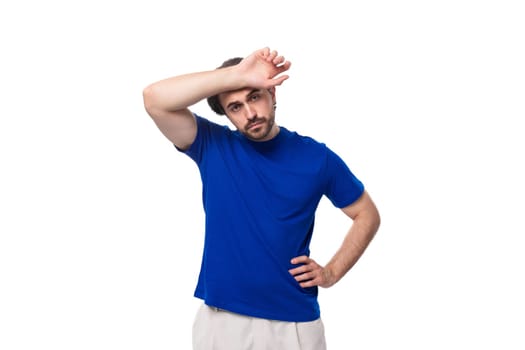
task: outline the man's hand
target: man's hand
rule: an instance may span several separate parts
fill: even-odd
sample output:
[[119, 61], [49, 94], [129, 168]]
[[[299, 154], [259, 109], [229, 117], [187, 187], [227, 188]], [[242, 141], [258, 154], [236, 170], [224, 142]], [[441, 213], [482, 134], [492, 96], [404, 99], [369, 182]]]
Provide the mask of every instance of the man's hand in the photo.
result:
[[296, 281], [299, 282], [300, 286], [304, 288], [308, 287], [319, 286], [326, 288], [332, 286], [335, 282], [331, 272], [327, 269], [319, 264], [315, 261], [307, 256], [300, 256], [292, 259], [291, 263], [295, 265], [302, 264], [301, 266], [289, 270], [289, 273], [294, 276]]
[[291, 260], [291, 264], [303, 264], [288, 271], [299, 282], [301, 287], [321, 286], [326, 288], [331, 286], [338, 282], [355, 264], [359, 259], [373, 238], [379, 227], [380, 223], [380, 218], [379, 213], [374, 203], [365, 190], [359, 200], [341, 209], [353, 222], [341, 246], [333, 257], [324, 267], [319, 265], [312, 259], [306, 256], [302, 256], [296, 257]]
[[291, 67], [291, 62], [285, 60], [284, 56], [279, 55], [277, 51], [264, 48], [254, 52], [242, 60], [237, 66], [238, 72], [245, 78], [245, 86], [257, 88], [269, 88], [280, 85], [290, 77], [287, 75], [279, 75], [287, 70]]

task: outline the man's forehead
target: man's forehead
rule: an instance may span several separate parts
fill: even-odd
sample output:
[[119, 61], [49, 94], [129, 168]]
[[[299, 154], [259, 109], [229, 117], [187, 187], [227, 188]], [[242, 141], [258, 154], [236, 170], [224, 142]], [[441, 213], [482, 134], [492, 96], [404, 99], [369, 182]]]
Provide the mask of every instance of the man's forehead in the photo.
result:
[[244, 100], [247, 96], [251, 95], [252, 93], [261, 91], [261, 89], [251, 88], [242, 88], [242, 89], [231, 91], [226, 92], [219, 94], [219, 98], [223, 104], [227, 104], [233, 101], [240, 101]]

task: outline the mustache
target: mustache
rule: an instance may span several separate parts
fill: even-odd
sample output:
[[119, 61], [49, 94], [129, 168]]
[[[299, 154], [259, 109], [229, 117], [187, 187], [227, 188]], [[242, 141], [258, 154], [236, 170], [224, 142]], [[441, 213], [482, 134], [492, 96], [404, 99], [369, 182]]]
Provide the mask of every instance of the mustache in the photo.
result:
[[249, 129], [252, 125], [262, 122], [265, 122], [266, 120], [267, 119], [263, 117], [259, 118], [258, 116], [258, 118], [251, 120], [247, 125], [246, 123], [245, 129]]

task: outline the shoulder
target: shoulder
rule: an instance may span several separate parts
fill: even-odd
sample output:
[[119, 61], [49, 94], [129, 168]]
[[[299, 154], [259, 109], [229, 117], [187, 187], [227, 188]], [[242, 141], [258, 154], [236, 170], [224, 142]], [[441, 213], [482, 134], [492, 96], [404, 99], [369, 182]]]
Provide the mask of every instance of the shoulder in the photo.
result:
[[289, 158], [294, 159], [294, 161], [299, 162], [317, 172], [322, 172], [330, 158], [330, 153], [332, 153], [325, 143], [321, 142], [313, 137], [302, 134], [296, 131], [290, 131], [284, 128], [286, 136], [286, 152]]
[[219, 124], [208, 119], [197, 114], [194, 114], [197, 122], [197, 124], [199, 127], [210, 128], [217, 128], [219, 129], [224, 128], [227, 126]]
[[324, 150], [328, 148], [325, 143], [321, 142], [314, 138], [310, 136], [304, 135], [296, 131], [291, 131], [283, 127], [281, 127], [287, 136], [288, 139], [294, 144], [298, 146], [309, 147], [313, 149], [322, 149]]
[[232, 130], [228, 126], [217, 123], [199, 115], [195, 114], [196, 121], [197, 123], [198, 133], [201, 134], [200, 136], [212, 135], [215, 136], [222, 134], [231, 134]]
[[337, 169], [346, 168], [347, 166], [345, 162], [340, 155], [324, 142], [320, 141], [314, 137], [303, 135], [294, 131], [290, 131], [291, 137], [294, 140], [294, 144], [296, 144], [298, 149], [308, 157], [313, 160], [315, 159], [322, 162], [324, 167], [328, 169]]
[[185, 153], [198, 162], [200, 162], [209, 149], [214, 149], [218, 143], [222, 142], [231, 136], [231, 131], [226, 125], [221, 125], [194, 113], [197, 127], [196, 135], [192, 144], [186, 149], [176, 148]]

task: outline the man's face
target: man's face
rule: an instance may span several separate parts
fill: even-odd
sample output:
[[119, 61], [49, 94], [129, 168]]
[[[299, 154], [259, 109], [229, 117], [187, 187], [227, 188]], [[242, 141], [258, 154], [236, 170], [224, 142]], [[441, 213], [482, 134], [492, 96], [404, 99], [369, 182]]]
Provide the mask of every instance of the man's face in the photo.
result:
[[243, 89], [219, 94], [219, 100], [228, 118], [240, 132], [248, 138], [255, 141], [266, 141], [276, 136], [279, 130], [275, 122], [275, 114], [274, 110], [275, 98], [274, 90], [247, 88]]

